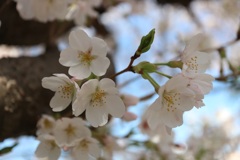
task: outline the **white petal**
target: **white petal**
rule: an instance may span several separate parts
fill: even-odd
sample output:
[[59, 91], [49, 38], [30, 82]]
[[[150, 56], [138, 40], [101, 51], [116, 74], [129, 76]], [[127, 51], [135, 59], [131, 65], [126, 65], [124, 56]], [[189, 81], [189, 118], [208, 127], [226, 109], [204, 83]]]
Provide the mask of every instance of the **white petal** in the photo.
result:
[[49, 89], [53, 91], [56, 91], [60, 85], [61, 86], [63, 84], [65, 84], [65, 82], [61, 79], [59, 77], [55, 77], [54, 76], [50, 77], [44, 77], [42, 80], [42, 86], [45, 88]]
[[83, 79], [89, 77], [91, 73], [88, 66], [84, 65], [75, 65], [77, 66], [73, 66], [69, 68], [69, 71], [68, 71], [71, 76], [73, 76], [78, 79]]
[[77, 29], [73, 31], [72, 31], [69, 36], [69, 45], [73, 48], [78, 50], [84, 52], [88, 51], [91, 47], [91, 40], [87, 34], [82, 30], [81, 29]]
[[171, 128], [172, 128], [182, 125], [183, 121], [182, 116], [183, 116], [183, 112], [179, 110], [173, 111], [175, 112], [170, 112], [163, 108], [162, 108], [160, 112], [159, 113], [159, 120], [163, 122], [162, 123]]
[[159, 119], [158, 116], [158, 112], [154, 112], [156, 111], [152, 110], [152, 107], [149, 107], [147, 111], [147, 123], [150, 129], [155, 130], [158, 126], [158, 125], [162, 123]]
[[49, 144], [43, 141], [42, 143], [41, 141], [37, 148], [35, 152], [35, 155], [40, 158], [47, 157], [48, 156], [49, 148]]
[[86, 103], [82, 102], [80, 98], [77, 98], [72, 105], [73, 114], [76, 116], [78, 116], [83, 113], [86, 108]]
[[67, 75], [59, 73], [56, 73], [52, 75], [56, 76], [61, 79], [66, 83], [73, 83], [75, 82], [70, 79], [69, 78]]
[[195, 106], [196, 108], [200, 108], [204, 106], [205, 106], [205, 105], [202, 100], [199, 100], [195, 102]]
[[59, 157], [61, 153], [61, 151], [59, 147], [57, 145], [53, 147], [51, 144], [46, 141], [43, 141], [42, 143], [41, 141], [37, 148], [35, 152], [35, 155], [40, 158], [48, 157], [48, 159], [55, 160], [57, 160]]
[[103, 90], [109, 94], [119, 94], [119, 92], [117, 88], [116, 89], [115, 85], [116, 87], [115, 82], [108, 78], [103, 78], [99, 83], [99, 88], [103, 89]]
[[100, 157], [100, 155], [101, 151], [99, 146], [97, 146], [99, 145], [95, 143], [91, 143], [90, 145], [89, 143], [89, 154], [94, 157], [96, 158]]
[[63, 92], [56, 92], [52, 99], [51, 99], [50, 103], [50, 107], [51, 107], [53, 111], [58, 112], [63, 110], [66, 109], [71, 102], [72, 98], [71, 97], [67, 98], [62, 98], [62, 96], [65, 96], [61, 93]]
[[195, 97], [182, 94], [181, 94], [179, 98], [180, 98], [179, 101], [176, 102], [176, 104], [181, 104], [178, 106], [176, 106], [177, 108], [183, 111], [187, 111], [192, 109], [195, 104], [195, 99], [194, 99]]
[[106, 104], [107, 112], [111, 114], [112, 116], [120, 118], [121, 117], [124, 115], [126, 108], [125, 110], [125, 106], [122, 100], [119, 96], [111, 95], [107, 95], [106, 98]]
[[188, 84], [188, 79], [184, 77], [179, 74], [180, 75], [177, 75], [173, 77], [169, 80], [167, 81], [166, 86], [166, 90], [168, 91], [177, 90], [181, 90], [182, 88], [186, 88]]
[[95, 75], [100, 76], [104, 75], [106, 72], [110, 64], [110, 60], [106, 57], [99, 57], [95, 59], [91, 62], [90, 70], [95, 74]]
[[87, 97], [91, 95], [96, 92], [97, 86], [98, 88], [99, 81], [96, 79], [92, 79], [88, 81], [83, 84], [80, 91], [80, 95], [78, 96], [83, 97]]
[[196, 88], [198, 89], [196, 90], [198, 90], [200, 94], [205, 94], [209, 93], [212, 89], [212, 86], [213, 88], [211, 81], [210, 83], [203, 81], [197, 80], [193, 80], [195, 81], [191, 81], [190, 86], [191, 84], [190, 88], [192, 86]]
[[204, 40], [204, 34], [198, 33], [200, 34], [198, 34], [194, 36], [188, 41], [186, 46], [184, 50], [184, 52], [187, 56], [188, 55], [194, 52], [199, 49], [200, 49], [199, 47], [201, 42]]
[[104, 78], [100, 80], [102, 81], [99, 82], [99, 87], [102, 88], [115, 87], [116, 86], [114, 81], [108, 78]]
[[102, 126], [106, 124], [108, 120], [108, 114], [106, 113], [106, 109], [103, 107], [97, 106], [99, 107], [88, 106], [86, 109], [86, 118], [90, 124], [94, 127]]
[[58, 160], [59, 157], [61, 153], [61, 151], [59, 147], [55, 147], [50, 153], [48, 157], [49, 160]]
[[77, 160], [88, 160], [89, 158], [89, 157], [88, 153], [84, 150], [75, 149], [74, 151], [73, 149], [73, 157]]
[[64, 50], [60, 53], [59, 63], [63, 65], [63, 66], [67, 66], [68, 67], [77, 65], [81, 62], [80, 61], [78, 57], [78, 50], [70, 48], [68, 48]]
[[96, 37], [93, 37], [92, 40], [92, 53], [93, 55], [104, 56], [104, 58], [107, 54], [107, 45], [105, 41]]

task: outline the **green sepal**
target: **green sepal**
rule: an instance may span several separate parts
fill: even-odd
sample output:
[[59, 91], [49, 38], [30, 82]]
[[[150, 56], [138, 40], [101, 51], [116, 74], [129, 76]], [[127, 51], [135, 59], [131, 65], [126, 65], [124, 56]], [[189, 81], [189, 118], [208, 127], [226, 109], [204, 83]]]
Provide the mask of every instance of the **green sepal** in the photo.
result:
[[178, 68], [182, 69], [183, 63], [184, 62], [178, 61], [171, 61], [167, 63], [168, 66], [172, 68]]
[[141, 62], [135, 66], [133, 68], [134, 72], [137, 73], [141, 74], [143, 72], [152, 73], [156, 71], [157, 70], [157, 66], [149, 62], [145, 61]]
[[155, 33], [155, 29], [152, 29], [147, 35], [142, 37], [141, 41], [136, 53], [137, 55], [141, 55], [141, 54], [146, 52], [150, 49], [151, 45], [153, 42]]

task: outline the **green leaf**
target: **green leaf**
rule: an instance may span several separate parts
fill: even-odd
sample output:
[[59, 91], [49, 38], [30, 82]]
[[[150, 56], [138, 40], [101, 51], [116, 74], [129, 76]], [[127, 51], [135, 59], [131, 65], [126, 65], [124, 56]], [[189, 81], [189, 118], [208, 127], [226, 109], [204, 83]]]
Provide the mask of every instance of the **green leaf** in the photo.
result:
[[147, 35], [142, 37], [141, 41], [136, 54], [138, 55], [142, 55], [140, 54], [147, 52], [149, 50], [154, 39], [155, 31], [155, 29], [152, 29]]
[[14, 147], [18, 145], [18, 143], [14, 143], [12, 146], [8, 147], [6, 147], [0, 150], [0, 155], [1, 155], [11, 152]]

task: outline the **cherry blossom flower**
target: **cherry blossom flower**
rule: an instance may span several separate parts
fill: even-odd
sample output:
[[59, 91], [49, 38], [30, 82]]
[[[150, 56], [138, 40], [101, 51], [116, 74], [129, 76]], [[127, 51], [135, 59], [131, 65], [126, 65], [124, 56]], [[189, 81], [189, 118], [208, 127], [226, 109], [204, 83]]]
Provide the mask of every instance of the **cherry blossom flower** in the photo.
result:
[[38, 129], [37, 131], [37, 135], [48, 134], [52, 134], [53, 129], [55, 126], [55, 122], [56, 122], [54, 118], [48, 115], [43, 115], [39, 121], [38, 121], [37, 125]]
[[198, 51], [200, 43], [203, 41], [204, 41], [204, 35], [202, 34], [197, 34], [197, 35], [190, 39], [185, 48], [181, 57], [181, 61], [183, 62], [183, 74], [194, 73], [201, 73], [205, 72], [208, 67], [210, 63], [210, 58], [208, 53]]
[[86, 110], [86, 118], [89, 123], [93, 126], [95, 127], [102, 126], [106, 124], [108, 120], [108, 114], [110, 114], [114, 117], [122, 117], [125, 111], [125, 107], [123, 102], [118, 93], [118, 89], [115, 86], [115, 84], [111, 79], [105, 78], [99, 81], [96, 79], [92, 79], [83, 84], [77, 96], [77, 98], [73, 104], [73, 113], [76, 117], [83, 113], [84, 110]]
[[37, 148], [35, 152], [35, 155], [39, 158], [45, 158], [51, 160], [58, 160], [59, 157], [61, 153], [61, 151], [60, 147], [58, 147], [57, 143], [56, 145], [55, 138], [51, 135], [43, 135], [39, 137], [40, 143]]
[[79, 88], [78, 84], [74, 81], [70, 79], [64, 74], [53, 74], [54, 76], [42, 78], [42, 86], [55, 92], [55, 94], [51, 100], [50, 102], [50, 106], [52, 109], [52, 110], [56, 112], [64, 110], [75, 98], [76, 93]]
[[76, 117], [71, 119], [69, 118], [62, 118], [58, 120], [57, 119], [56, 125], [53, 131], [56, 141], [56, 142], [60, 147], [64, 147], [66, 148], [74, 146], [76, 141], [87, 136], [90, 136], [91, 134], [90, 130], [85, 126], [84, 125], [84, 121], [80, 118], [76, 118]]
[[44, 22], [51, 21], [57, 19], [64, 19], [67, 12], [68, 3], [70, 3], [66, 0], [15, 0], [17, 3], [17, 9], [21, 16], [23, 18], [28, 20], [29, 19], [36, 19], [39, 21]]
[[107, 46], [105, 42], [101, 39], [95, 37], [91, 38], [82, 30], [81, 29], [77, 29], [77, 30], [72, 31], [69, 36], [69, 43], [70, 47], [66, 49], [61, 52], [59, 62], [64, 66], [70, 67], [69, 70], [69, 74], [73, 76], [78, 79], [83, 79], [89, 77], [92, 73], [96, 75], [97, 76], [101, 76], [105, 74], [108, 67], [109, 67], [110, 63], [109, 59], [106, 57], [107, 53]]
[[178, 126], [182, 124], [183, 123], [182, 118], [183, 112], [192, 109], [195, 103], [195, 94], [191, 89], [187, 88], [188, 82], [186, 79], [181, 76], [175, 76], [169, 80], [165, 85], [160, 88], [158, 92], [159, 96], [155, 101], [155, 102], [147, 109], [152, 110], [148, 116], [147, 121], [150, 126], [154, 129], [158, 126], [158, 125], [163, 124], [170, 128], [173, 128]]
[[90, 157], [92, 157], [96, 158], [100, 157], [101, 150], [100, 149], [99, 142], [95, 139], [90, 137], [90, 134], [88, 137], [82, 138], [77, 141], [75, 145], [72, 149], [72, 157], [76, 158], [74, 159], [85, 160], [90, 159]]
[[67, 15], [66, 16], [67, 19], [73, 19], [76, 24], [79, 25], [83, 25], [85, 23], [87, 16], [93, 17], [97, 17], [98, 13], [92, 8], [99, 6], [100, 5], [102, 0], [73, 0], [69, 8], [69, 11]]

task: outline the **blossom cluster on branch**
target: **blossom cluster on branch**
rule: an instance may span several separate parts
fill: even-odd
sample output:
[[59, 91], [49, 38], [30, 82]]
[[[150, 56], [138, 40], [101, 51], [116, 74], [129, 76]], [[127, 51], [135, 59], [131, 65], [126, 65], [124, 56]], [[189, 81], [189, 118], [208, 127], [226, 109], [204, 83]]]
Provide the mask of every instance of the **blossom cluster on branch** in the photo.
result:
[[[74, 77], [70, 78], [63, 74], [54, 74], [54, 76], [42, 78], [42, 86], [55, 92], [55, 94], [49, 103], [53, 111], [58, 112], [64, 110], [72, 103], [72, 111], [74, 116], [79, 116], [85, 113], [86, 122], [88, 126], [99, 127], [107, 124], [109, 119], [109, 114], [113, 117], [119, 118], [127, 115], [126, 109], [127, 105], [126, 101], [121, 97], [114, 81], [109, 78], [100, 79], [106, 72], [110, 64], [110, 60], [106, 57], [107, 53], [107, 45], [103, 40], [95, 37], [90, 38], [82, 29], [76, 29], [71, 32], [69, 36], [69, 47], [61, 52], [59, 60], [60, 64], [69, 67], [68, 73]], [[126, 68], [112, 76], [112, 78], [126, 72], [131, 72], [139, 74], [152, 84], [159, 96], [153, 104], [147, 109], [145, 119], [143, 130], [151, 129], [154, 134], [161, 134], [161, 136], [167, 136], [171, 135], [171, 129], [175, 127], [180, 126], [183, 122], [182, 117], [184, 112], [192, 109], [194, 106], [198, 108], [204, 105], [203, 100], [205, 94], [209, 93], [212, 88], [212, 82], [214, 79], [211, 75], [204, 73], [210, 61], [208, 53], [199, 52], [197, 49], [200, 42], [203, 41], [203, 35], [199, 34], [192, 38], [192, 40], [187, 44], [179, 61], [171, 61], [167, 63], [152, 63], [144, 61], [133, 67], [133, 62], [143, 54], [150, 49], [152, 43], [154, 38], [154, 29], [149, 34], [143, 37], [139, 46], [132, 58], [129, 64]], [[55, 132], [49, 137], [40, 136], [40, 141], [49, 140], [53, 141], [55, 145], [64, 149], [66, 147], [72, 151], [76, 150], [74, 142], [82, 138], [82, 132], [75, 132], [72, 124], [65, 127], [59, 123], [53, 130], [58, 130], [58, 133]], [[162, 65], [166, 65], [174, 68], [176, 67], [181, 68], [182, 72], [176, 75], [172, 76], [159, 72], [158, 67]], [[165, 85], [161, 86], [149, 75], [154, 72], [169, 78]], [[57, 138], [63, 140], [62, 136], [66, 138], [68, 135], [58, 134], [62, 132], [68, 132], [76, 137], [67, 138], [73, 140], [68, 144], [64, 142], [60, 143]], [[38, 147], [37, 154], [41, 151], [41, 147]], [[76, 118], [67, 120], [75, 122]], [[88, 137], [91, 135], [88, 128]], [[67, 121], [63, 117], [61, 121]], [[79, 146], [78, 149], [84, 149]], [[50, 153], [44, 156], [48, 157]], [[57, 126], [61, 128], [60, 130]]]
[[[106, 134], [103, 141], [103, 135], [97, 133], [98, 129], [110, 123], [113, 118], [121, 118], [125, 121], [130, 121], [134, 120], [138, 117], [131, 112], [127, 111], [129, 106], [135, 105], [140, 101], [137, 97], [129, 95], [121, 95], [119, 89], [113, 79], [118, 76], [128, 72], [139, 75], [150, 83], [154, 89], [158, 97], [147, 109], [143, 115], [139, 127], [142, 133], [146, 134], [151, 138], [157, 136], [161, 136], [161, 144], [165, 145], [161, 148], [162, 152], [166, 153], [170, 150], [172, 137], [172, 129], [183, 124], [183, 114], [187, 111], [204, 106], [204, 96], [212, 90], [214, 78], [210, 75], [205, 73], [210, 63], [210, 58], [208, 53], [198, 51], [201, 42], [205, 41], [203, 34], [198, 34], [190, 39], [178, 60], [158, 63], [152, 63], [147, 61], [143, 61], [134, 66], [134, 61], [146, 53], [150, 49], [154, 39], [155, 29], [151, 30], [146, 36], [143, 36], [138, 47], [132, 56], [128, 65], [124, 69], [109, 77], [104, 78], [107, 71], [110, 65], [110, 59], [107, 57], [108, 49], [107, 43], [102, 39], [95, 37], [91, 37], [82, 29], [77, 28], [69, 33], [69, 46], [60, 53], [59, 63], [68, 68], [68, 75], [61, 73], [56, 73], [49, 77], [42, 78], [42, 86], [47, 89], [56, 92], [50, 101], [50, 108], [55, 112], [60, 112], [71, 106], [71, 108], [74, 118], [66, 117], [51, 117], [44, 114], [37, 124], [37, 136], [40, 142], [35, 153], [37, 157], [53, 160], [58, 159], [62, 150], [68, 151], [73, 158], [78, 159], [83, 159], [102, 158], [108, 144]], [[99, 14], [93, 8], [101, 4], [101, 0], [36, 0], [15, 0], [17, 4], [17, 9], [22, 17], [27, 20], [34, 19], [44, 23], [49, 21], [58, 20], [72, 20], [78, 25], [84, 24], [88, 17], [95, 17]], [[171, 68], [177, 68], [181, 70], [178, 74], [172, 75], [158, 71], [161, 66], [167, 66]], [[155, 73], [168, 79], [164, 85], [160, 86], [158, 81], [153, 78], [152, 73]], [[156, 147], [146, 142], [145, 146]], [[109, 151], [112, 156], [113, 148]]]

